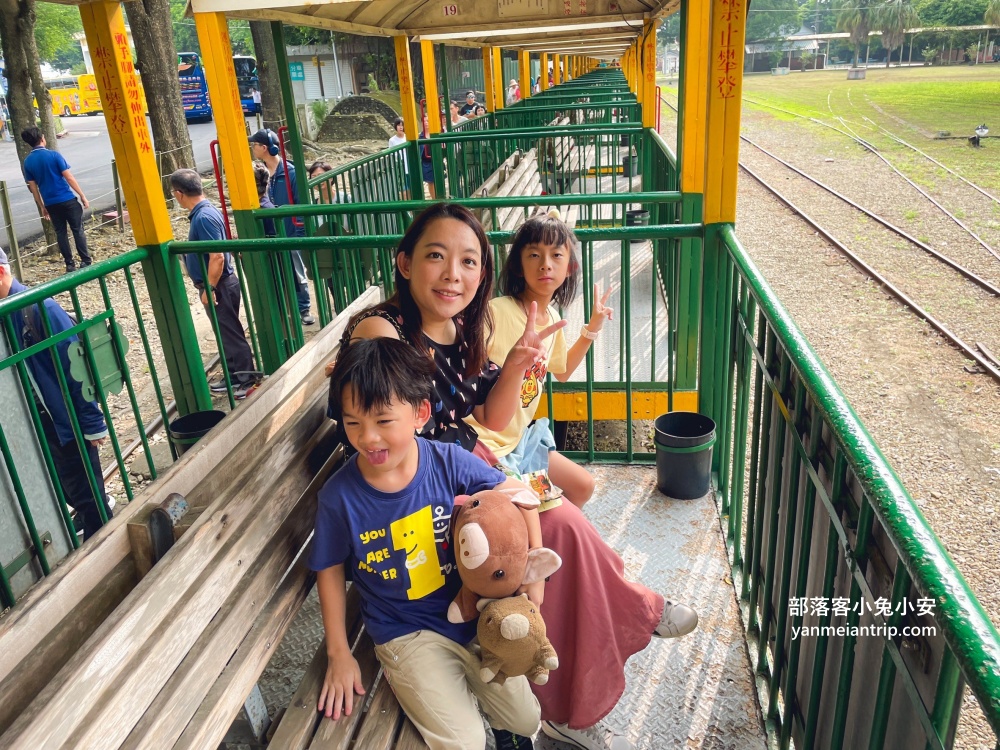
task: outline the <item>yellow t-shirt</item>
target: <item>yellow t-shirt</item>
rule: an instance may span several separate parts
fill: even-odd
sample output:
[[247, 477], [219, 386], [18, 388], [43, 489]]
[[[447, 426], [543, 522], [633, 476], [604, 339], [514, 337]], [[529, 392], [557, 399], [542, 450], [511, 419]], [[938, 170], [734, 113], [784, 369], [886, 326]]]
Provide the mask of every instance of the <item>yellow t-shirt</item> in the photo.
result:
[[[538, 363], [524, 374], [518, 407], [509, 425], [503, 431], [492, 431], [482, 426], [470, 416], [465, 419], [476, 431], [481, 441], [499, 457], [509, 454], [516, 446], [537, 411], [539, 397], [543, 392], [546, 372], [563, 373], [566, 369], [567, 346], [564, 333], [561, 329], [543, 341], [548, 352], [547, 362]], [[502, 367], [510, 350], [523, 334], [527, 320], [525, 311], [516, 299], [511, 297], [500, 297], [490, 301], [494, 328], [489, 344], [489, 359]], [[540, 330], [561, 319], [555, 307], [550, 305], [548, 309], [549, 323], [535, 325]]]

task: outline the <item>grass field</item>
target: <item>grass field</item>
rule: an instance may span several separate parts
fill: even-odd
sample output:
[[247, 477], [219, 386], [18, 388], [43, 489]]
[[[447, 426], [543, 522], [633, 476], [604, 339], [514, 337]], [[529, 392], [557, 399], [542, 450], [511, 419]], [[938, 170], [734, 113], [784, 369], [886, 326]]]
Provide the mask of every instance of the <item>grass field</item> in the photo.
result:
[[[783, 108], [834, 124], [839, 116], [853, 127], [867, 128], [866, 117], [922, 149], [983, 187], [995, 190], [1000, 189], [1000, 139], [986, 139], [982, 149], [972, 149], [963, 137], [972, 136], [975, 126], [986, 122], [993, 135], [1000, 135], [1000, 63], [938, 67], [868, 68], [866, 80], [848, 81], [844, 70], [793, 73], [786, 76], [752, 75], [744, 79], [744, 98]], [[859, 133], [888, 154], [896, 154], [904, 163], [899, 165], [919, 182], [926, 182], [934, 176], [922, 173], [928, 169], [904, 149], [869, 129]], [[746, 102], [746, 106], [779, 119], [788, 120], [789, 116]], [[951, 140], [934, 138], [941, 130], [964, 139]], [[803, 125], [812, 129], [818, 127], [803, 121]]]
[[942, 130], [971, 135], [973, 128], [984, 121], [1000, 130], [1000, 64], [983, 64], [976, 66], [962, 66], [898, 68], [868, 68], [866, 80], [848, 81], [844, 70], [795, 73], [785, 76], [755, 75], [744, 78], [744, 94], [750, 97], [805, 113], [829, 115], [831, 106], [840, 115], [849, 117], [851, 107], [861, 112], [875, 105], [890, 116], [897, 118], [924, 135], [933, 135]]

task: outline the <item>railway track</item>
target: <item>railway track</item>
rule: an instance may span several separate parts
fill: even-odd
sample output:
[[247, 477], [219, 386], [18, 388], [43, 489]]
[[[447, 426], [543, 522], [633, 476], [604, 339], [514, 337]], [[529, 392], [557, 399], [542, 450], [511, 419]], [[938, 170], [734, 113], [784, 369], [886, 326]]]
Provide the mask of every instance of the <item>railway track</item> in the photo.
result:
[[[984, 371], [1000, 383], [1000, 362], [994, 355], [989, 344], [982, 341], [995, 334], [995, 327], [989, 326], [976, 330], [976, 321], [962, 320], [948, 324], [932, 313], [911, 294], [873, 265], [862, 258], [861, 254], [838, 239], [829, 230], [755, 170], [741, 160], [740, 167], [743, 171], [811, 227], [860, 271], [929, 325], [972, 360]], [[976, 286], [980, 295], [985, 292], [990, 300], [1000, 297], [1000, 288], [896, 226], [777, 156], [744, 135], [741, 139], [804, 181], [857, 212], [875, 221], [886, 231], [905, 240], [909, 245], [948, 268], [955, 278]], [[663, 102], [676, 111], [676, 107], [661, 96]], [[956, 331], [956, 323], [966, 331]]]
[[[946, 217], [960, 228], [995, 258], [1000, 260], [1000, 253], [996, 250], [956, 215], [905, 174], [882, 154], [878, 147], [858, 134], [842, 117], [837, 117], [842, 127], [837, 127], [818, 118], [806, 115], [751, 99], [745, 98], [747, 102], [761, 107], [774, 110], [790, 116], [809, 121], [834, 131], [850, 139], [887, 165], [890, 169], [933, 205]], [[998, 202], [996, 198], [981, 188], [913, 146], [893, 136], [895, 140], [917, 152], [938, 166], [942, 167], [991, 200]]]

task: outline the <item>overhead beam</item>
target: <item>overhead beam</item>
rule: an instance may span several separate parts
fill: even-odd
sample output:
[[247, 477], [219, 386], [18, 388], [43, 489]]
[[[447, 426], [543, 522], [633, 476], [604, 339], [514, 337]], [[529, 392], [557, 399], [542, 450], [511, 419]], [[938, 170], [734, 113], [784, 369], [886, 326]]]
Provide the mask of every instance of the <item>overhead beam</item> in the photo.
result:
[[643, 22], [644, 14], [627, 14], [611, 20], [602, 21], [589, 19], [578, 22], [561, 23], [557, 25], [540, 26], [538, 21], [523, 21], [510, 24], [493, 24], [488, 28], [477, 26], [453, 27], [449, 32], [437, 32], [426, 29], [408, 29], [407, 32], [422, 39], [437, 41], [468, 38], [483, 38], [499, 36], [511, 36], [529, 32], [536, 36], [543, 34], [578, 31], [584, 29], [595, 29], [632, 27], [635, 22]]
[[226, 13], [227, 17], [233, 19], [277, 21], [296, 26], [303, 26], [363, 35], [388, 37], [405, 36], [406, 32], [402, 30], [384, 28], [299, 14], [280, 10], [243, 10], [235, 9]]

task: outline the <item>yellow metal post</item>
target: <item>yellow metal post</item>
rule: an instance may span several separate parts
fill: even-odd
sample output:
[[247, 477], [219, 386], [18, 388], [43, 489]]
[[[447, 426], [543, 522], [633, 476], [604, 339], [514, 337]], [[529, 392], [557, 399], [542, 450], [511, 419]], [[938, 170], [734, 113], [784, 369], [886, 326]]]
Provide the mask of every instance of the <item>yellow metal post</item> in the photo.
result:
[[404, 123], [404, 132], [408, 141], [416, 140], [420, 134], [421, 125], [418, 119], [408, 36], [394, 37], [394, 48], [396, 59], [400, 91], [402, 115]]
[[159, 177], [151, 138], [143, 109], [138, 81], [133, 64], [120, 3], [99, 1], [80, 6], [81, 18], [94, 66], [96, 79], [116, 163], [137, 245], [156, 245], [173, 240], [173, 235]]
[[425, 112], [428, 118], [429, 133], [434, 134], [442, 132], [438, 89], [433, 41], [421, 41], [420, 45], [423, 68], [425, 98]]
[[706, 129], [708, 106], [708, 78], [711, 47], [710, 29], [712, 0], [688, 0], [683, 21], [685, 25], [685, 42], [682, 46], [683, 56], [680, 109], [683, 119], [680, 125], [680, 140], [681, 192], [691, 194], [705, 194]]
[[232, 208], [237, 211], [259, 208], [259, 202], [248, 144], [239, 91], [232, 56], [232, 46], [224, 13], [195, 13], [194, 17], [210, 95], [213, 105], [213, 114], [218, 135], [222, 161], [225, 166], [226, 179]]
[[644, 22], [643, 52], [643, 79], [641, 88], [643, 89], [643, 127], [655, 127], [655, 116], [657, 107], [656, 94], [656, 31], [657, 21], [651, 19]]
[[492, 47], [492, 54], [493, 75], [494, 89], [494, 100], [497, 112], [505, 107], [505, 94], [507, 82], [504, 80], [502, 62], [502, 51], [500, 47]]
[[560, 68], [562, 56], [559, 54], [553, 54], [553, 83], [556, 87], [562, 82], [561, 77], [561, 72]]
[[521, 95], [522, 100], [531, 97], [530, 72], [530, 53], [526, 50], [522, 50], [518, 52], [519, 60], [519, 76]]
[[741, 111], [742, 78], [747, 0], [729, 0], [725, 3], [713, 2], [707, 123], [707, 158], [705, 196], [705, 223], [724, 222], [735, 222]]
[[142, 268], [172, 390], [181, 415], [213, 408], [179, 262], [168, 253], [173, 236], [131, 53], [120, 3], [99, 1], [80, 5], [80, 15], [94, 66], [97, 85], [136, 243], [149, 251]]
[[543, 52], [540, 56], [540, 85], [541, 91], [545, 91], [549, 88], [548, 83], [549, 79], [548, 68], [548, 62], [549, 58], [548, 54]]
[[494, 102], [494, 98], [495, 88], [493, 78], [492, 47], [483, 47], [482, 50], [484, 81], [484, 91], [485, 105], [488, 112], [494, 112], [496, 108]]

